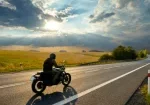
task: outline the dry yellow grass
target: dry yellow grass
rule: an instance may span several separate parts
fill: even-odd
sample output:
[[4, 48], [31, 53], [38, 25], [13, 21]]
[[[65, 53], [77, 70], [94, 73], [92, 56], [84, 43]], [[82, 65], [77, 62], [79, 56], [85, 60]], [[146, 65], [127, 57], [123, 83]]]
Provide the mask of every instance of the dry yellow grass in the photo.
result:
[[[23, 70], [40, 69], [42, 68], [44, 60], [48, 57], [49, 57], [49, 53], [45, 52], [39, 52], [23, 51], [16, 51], [0, 50], [0, 73], [4, 72], [17, 71], [21, 71], [22, 69], [20, 65], [20, 62], [23, 66]], [[92, 53], [94, 52], [81, 53], [65, 52], [61, 53], [59, 52], [54, 53], [57, 55], [56, 62], [57, 60], [58, 64], [62, 64], [60, 63], [64, 60], [66, 60], [66, 65], [68, 66], [72, 66], [79, 65], [85, 63], [97, 61], [101, 55], [102, 54], [104, 54], [100, 52]]]
[[18, 50], [18, 49], [22, 51], [37, 50], [35, 51], [46, 52], [52, 52], [50, 51], [59, 52], [61, 50], [66, 50], [68, 52], [81, 52], [83, 50], [89, 51], [90, 49], [85, 47], [73, 46], [63, 46], [49, 47], [41, 47], [29, 46], [25, 46], [13, 45], [11, 46], [0, 46], [0, 49], [3, 50]]
[[95, 57], [99, 57], [106, 53], [112, 53], [110, 52], [78, 52], [75, 54], [80, 54], [87, 55]]

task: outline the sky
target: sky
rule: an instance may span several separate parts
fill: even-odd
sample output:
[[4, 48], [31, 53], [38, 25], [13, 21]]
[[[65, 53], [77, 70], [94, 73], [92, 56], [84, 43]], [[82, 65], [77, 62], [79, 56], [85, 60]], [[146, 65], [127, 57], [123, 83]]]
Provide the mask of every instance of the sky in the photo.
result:
[[95, 49], [110, 50], [114, 48], [119, 45], [132, 46], [135, 48], [140, 49], [146, 48], [150, 49], [150, 0], [0, 0], [0, 46], [19, 45], [42, 47], [61, 46], [78, 46], [87, 47]]

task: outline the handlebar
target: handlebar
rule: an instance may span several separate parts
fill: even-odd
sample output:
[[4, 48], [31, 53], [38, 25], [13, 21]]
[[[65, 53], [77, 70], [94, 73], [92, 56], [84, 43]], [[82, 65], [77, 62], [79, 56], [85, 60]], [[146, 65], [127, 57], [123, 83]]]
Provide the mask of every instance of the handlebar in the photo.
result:
[[61, 69], [65, 70], [65, 66], [62, 66]]

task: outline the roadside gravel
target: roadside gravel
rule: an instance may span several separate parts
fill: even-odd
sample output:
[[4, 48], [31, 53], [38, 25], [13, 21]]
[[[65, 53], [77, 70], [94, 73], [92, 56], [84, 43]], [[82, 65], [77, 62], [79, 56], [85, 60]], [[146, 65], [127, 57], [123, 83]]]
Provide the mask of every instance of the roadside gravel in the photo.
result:
[[148, 81], [146, 77], [140, 86], [131, 97], [125, 105], [147, 105], [144, 97], [141, 93], [140, 90], [141, 87], [148, 83]]

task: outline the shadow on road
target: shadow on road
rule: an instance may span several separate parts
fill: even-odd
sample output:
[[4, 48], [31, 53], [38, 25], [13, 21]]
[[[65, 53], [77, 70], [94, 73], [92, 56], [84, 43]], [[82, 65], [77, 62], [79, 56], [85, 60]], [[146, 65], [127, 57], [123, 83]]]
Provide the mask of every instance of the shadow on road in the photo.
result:
[[[66, 87], [63, 88], [63, 92], [55, 92], [50, 94], [46, 94], [40, 93], [42, 94], [36, 94], [33, 96], [31, 98], [27, 103], [26, 105], [51, 105], [58, 102], [70, 97], [77, 94], [76, 90], [72, 87], [70, 86]], [[74, 100], [64, 105], [75, 105], [75, 104], [77, 100], [77, 99]]]

